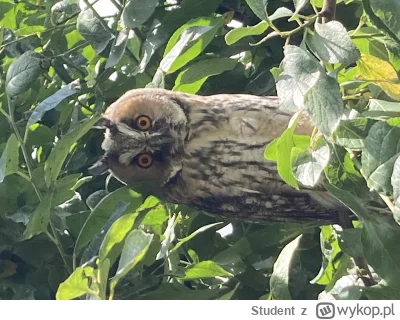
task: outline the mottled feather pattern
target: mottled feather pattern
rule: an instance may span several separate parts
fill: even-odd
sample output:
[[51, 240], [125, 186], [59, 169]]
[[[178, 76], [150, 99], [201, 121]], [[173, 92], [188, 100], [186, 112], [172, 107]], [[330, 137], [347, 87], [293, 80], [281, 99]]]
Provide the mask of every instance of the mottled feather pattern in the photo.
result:
[[[267, 144], [280, 135], [287, 127], [292, 115], [279, 109], [279, 103], [277, 97], [260, 97], [248, 95], [229, 95], [199, 96], [159, 89], [136, 89], [130, 91], [109, 107], [104, 116], [109, 122], [103, 147], [109, 168], [119, 180], [138, 190], [143, 182], [151, 186], [150, 193], [166, 201], [191, 205], [213, 214], [257, 222], [276, 221], [337, 221], [338, 210], [343, 210], [342, 205], [326, 192], [303, 188], [297, 191], [283, 182], [277, 172], [276, 163], [264, 159], [264, 150]], [[135, 162], [135, 157], [142, 152], [152, 153], [154, 161], [151, 167], [145, 169], [139, 168]], [[132, 125], [139, 114], [147, 116], [152, 120], [152, 126], [147, 132], [139, 131]], [[302, 134], [311, 134], [313, 126], [307, 117], [303, 117], [296, 131]]]

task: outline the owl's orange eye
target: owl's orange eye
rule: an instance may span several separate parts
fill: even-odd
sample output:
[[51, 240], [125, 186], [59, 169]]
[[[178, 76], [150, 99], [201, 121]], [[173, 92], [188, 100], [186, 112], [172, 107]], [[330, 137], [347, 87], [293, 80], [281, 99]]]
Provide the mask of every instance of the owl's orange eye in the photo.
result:
[[136, 117], [136, 125], [138, 129], [144, 131], [148, 130], [151, 126], [151, 121], [149, 117], [144, 115], [143, 115]]
[[137, 163], [139, 167], [144, 168], [148, 168], [152, 165], [153, 159], [152, 155], [149, 153], [142, 153], [138, 155], [137, 159]]

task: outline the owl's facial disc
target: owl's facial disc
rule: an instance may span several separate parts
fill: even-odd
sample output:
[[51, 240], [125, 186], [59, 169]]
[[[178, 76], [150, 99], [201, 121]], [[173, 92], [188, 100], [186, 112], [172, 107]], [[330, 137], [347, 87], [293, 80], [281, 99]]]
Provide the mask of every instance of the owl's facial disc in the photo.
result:
[[118, 180], [133, 187], [137, 191], [142, 192], [142, 187], [154, 190], [161, 187], [179, 171], [181, 165], [180, 161], [186, 129], [186, 117], [178, 106], [172, 101], [158, 101], [157, 97], [137, 96], [129, 96], [125, 95], [109, 107], [104, 115], [103, 124], [107, 127], [102, 147], [105, 151], [104, 160], [108, 167]]

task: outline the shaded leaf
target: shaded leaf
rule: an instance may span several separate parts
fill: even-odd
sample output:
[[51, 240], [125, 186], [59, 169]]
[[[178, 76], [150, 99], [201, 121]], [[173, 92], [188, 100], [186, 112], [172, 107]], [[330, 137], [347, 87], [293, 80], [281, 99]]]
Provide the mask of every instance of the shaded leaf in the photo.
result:
[[49, 186], [55, 182], [60, 172], [65, 159], [68, 155], [70, 151], [70, 147], [78, 140], [87, 132], [91, 129], [94, 124], [100, 119], [100, 115], [95, 115], [88, 119], [60, 139], [52, 150], [45, 164], [45, 181], [47, 186]]
[[122, 23], [126, 28], [133, 29], [139, 27], [150, 18], [158, 4], [158, 0], [149, 0], [145, 1], [139, 0], [129, 0], [126, 4], [122, 13]]
[[301, 265], [299, 256], [298, 249], [302, 235], [300, 236], [293, 240], [283, 248], [274, 264], [273, 271], [270, 281], [270, 289], [272, 294], [275, 299], [284, 300], [291, 300], [292, 298], [290, 286], [294, 283], [290, 283], [293, 279], [293, 273], [293, 269], [296, 265], [301, 269]]
[[361, 150], [364, 145], [364, 140], [367, 136], [372, 123], [365, 118], [360, 118], [352, 120], [341, 120], [338, 127], [333, 134], [333, 138], [335, 139], [335, 143], [352, 150]]
[[113, 36], [102, 24], [90, 8], [86, 8], [79, 13], [77, 21], [77, 29], [82, 36], [90, 43], [97, 54], [103, 51], [106, 47]]
[[392, 174], [394, 163], [400, 151], [400, 128], [396, 126], [392, 126], [385, 122], [376, 122], [371, 128], [364, 142], [364, 147], [361, 158], [361, 161], [363, 173], [367, 180], [368, 186], [372, 189], [382, 192], [391, 192], [391, 187], [390, 178]]
[[45, 58], [42, 54], [35, 52], [31, 51], [27, 51], [20, 56], [12, 62], [8, 69], [6, 77], [6, 85], [5, 89], [7, 94], [10, 96], [16, 96], [24, 92], [29, 89], [32, 85], [35, 80], [43, 73], [47, 71], [50, 65], [49, 60]]
[[[115, 206], [114, 210], [107, 221], [103, 226], [92, 239], [89, 245], [85, 250], [82, 255], [81, 260], [81, 265], [89, 261], [95, 256], [99, 254], [99, 250], [104, 242], [105, 238], [113, 224], [118, 219], [124, 214], [126, 210], [129, 205], [129, 203], [121, 201], [118, 201]], [[104, 260], [98, 262], [101, 267], [101, 264]]]
[[122, 201], [126, 202], [130, 204], [126, 211], [129, 212], [133, 212], [139, 207], [142, 202], [141, 196], [132, 190], [127, 187], [122, 187], [109, 194], [102, 199], [91, 212], [88, 218], [83, 225], [75, 244], [74, 253], [75, 256], [90, 242], [93, 237], [102, 227], [108, 220], [116, 205], [117, 201]]
[[63, 87], [55, 93], [44, 100], [34, 109], [27, 123], [27, 127], [41, 120], [44, 114], [48, 111], [53, 109], [61, 102], [66, 98], [80, 91], [79, 81], [74, 81]]
[[5, 177], [18, 171], [19, 159], [19, 144], [15, 134], [11, 134], [8, 139], [5, 147], [0, 158], [0, 183], [2, 183]]
[[32, 214], [28, 223], [24, 234], [26, 239], [28, 239], [34, 236], [43, 232], [47, 232], [47, 228], [50, 220], [50, 212], [53, 195], [53, 192], [47, 192], [44, 196]]
[[397, 38], [397, 40], [400, 40], [400, 19], [398, 13], [400, 10], [400, 3], [396, 0], [368, 0], [372, 10], [374, 13], [386, 26]]
[[363, 247], [364, 256], [368, 264], [373, 268], [375, 272], [387, 282], [389, 286], [396, 289], [400, 289], [400, 280], [398, 276], [400, 272], [400, 253], [398, 249], [398, 244], [400, 240], [400, 226], [393, 221], [392, 217], [380, 216], [363, 222], [363, 227], [361, 235], [361, 240]]
[[125, 52], [126, 46], [127, 46], [129, 30], [125, 29], [122, 29], [118, 34], [114, 41], [108, 58], [105, 67], [106, 69], [111, 68], [117, 65], [117, 64], [120, 60]]
[[268, 18], [267, 12], [266, 10], [268, 2], [268, 0], [246, 0], [246, 2], [251, 9], [258, 18], [260, 18], [260, 20], [267, 20]]

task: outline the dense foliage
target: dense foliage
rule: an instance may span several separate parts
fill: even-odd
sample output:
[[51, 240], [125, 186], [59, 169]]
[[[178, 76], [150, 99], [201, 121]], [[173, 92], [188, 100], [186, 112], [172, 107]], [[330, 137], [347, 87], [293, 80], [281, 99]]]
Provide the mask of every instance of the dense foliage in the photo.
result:
[[[400, 228], [396, 222], [400, 220], [400, 21], [398, 0], [337, 0], [336, 21], [330, 21], [321, 11], [323, 0], [186, 0], [179, 1], [139, 0], [58, 1], [50, 0], [0, 1], [0, 299], [71, 299], [75, 298], [104, 299], [313, 299], [329, 297], [336, 299], [400, 299]], [[102, 130], [95, 127], [102, 111], [125, 91], [146, 86], [159, 87], [204, 95], [222, 93], [278, 94], [283, 108], [307, 111], [317, 127], [312, 137], [295, 136], [293, 124], [276, 140], [266, 148], [265, 157], [277, 162], [280, 176], [295, 189], [299, 183], [312, 187], [324, 177], [324, 186], [356, 213], [360, 219], [352, 223], [344, 216], [342, 224], [317, 228], [301, 224], [252, 225], [237, 221], [222, 221], [186, 207], [163, 203], [152, 197], [145, 199], [110, 176], [91, 176], [87, 170], [101, 155]]]

